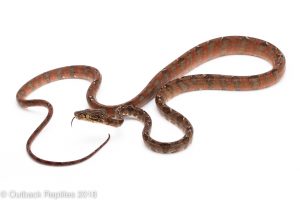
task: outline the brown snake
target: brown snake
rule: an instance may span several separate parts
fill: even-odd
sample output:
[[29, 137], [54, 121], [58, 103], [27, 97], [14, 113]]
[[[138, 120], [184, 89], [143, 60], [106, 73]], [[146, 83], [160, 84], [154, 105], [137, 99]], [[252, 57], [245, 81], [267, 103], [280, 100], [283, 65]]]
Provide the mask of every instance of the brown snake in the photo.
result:
[[[191, 123], [183, 115], [166, 105], [166, 102], [172, 98], [182, 93], [199, 90], [254, 90], [268, 87], [278, 82], [284, 73], [285, 69], [285, 58], [281, 51], [273, 45], [265, 41], [254, 38], [242, 36], [229, 36], [210, 40], [191, 49], [161, 70], [136, 97], [129, 101], [120, 105], [108, 106], [100, 104], [96, 99], [96, 94], [101, 82], [101, 75], [97, 69], [87, 66], [71, 66], [54, 69], [39, 75], [29, 81], [21, 87], [17, 94], [17, 100], [22, 107], [43, 106], [48, 109], [48, 113], [45, 119], [33, 133], [27, 141], [27, 151], [31, 157], [36, 161], [43, 164], [57, 166], [72, 165], [83, 161], [89, 158], [102, 148], [108, 141], [110, 137], [94, 151], [88, 155], [78, 160], [62, 162], [51, 161], [42, 159], [33, 154], [31, 150], [31, 145], [36, 137], [51, 119], [53, 112], [53, 106], [47, 101], [38, 99], [30, 100], [25, 99], [31, 92], [40, 87], [51, 82], [64, 79], [84, 79], [91, 82], [86, 95], [88, 103], [92, 109], [88, 109], [75, 112], [75, 118], [80, 119], [107, 124], [113, 126], [120, 126], [124, 121], [123, 116], [129, 115], [135, 117], [144, 123], [143, 136], [144, 141], [147, 146], [154, 151], [162, 153], [170, 153], [177, 152], [184, 149], [192, 142], [193, 130]], [[272, 66], [271, 70], [261, 74], [248, 76], [234, 76], [214, 74], [203, 74], [197, 75], [185, 76], [183, 75], [200, 65], [215, 58], [227, 55], [247, 55], [261, 58], [269, 62]], [[184, 136], [180, 139], [173, 142], [159, 142], [150, 137], [151, 119], [149, 115], [140, 108], [152, 99], [155, 96], [156, 103], [162, 115], [175, 124], [184, 132]]]

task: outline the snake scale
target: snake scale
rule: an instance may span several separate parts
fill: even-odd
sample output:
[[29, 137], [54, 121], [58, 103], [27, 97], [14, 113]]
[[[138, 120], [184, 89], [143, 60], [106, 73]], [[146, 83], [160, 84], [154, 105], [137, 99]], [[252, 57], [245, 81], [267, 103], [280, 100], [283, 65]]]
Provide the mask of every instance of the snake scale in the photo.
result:
[[[48, 108], [48, 113], [46, 117], [29, 138], [26, 145], [27, 151], [32, 159], [42, 164], [57, 166], [62, 166], [75, 164], [86, 160], [92, 156], [104, 146], [110, 138], [109, 135], [104, 143], [87, 156], [77, 160], [61, 162], [45, 160], [38, 157], [31, 151], [31, 146], [34, 140], [51, 119], [53, 112], [53, 108], [51, 104], [45, 100], [37, 99], [27, 100], [26, 97], [33, 91], [42, 86], [51, 82], [66, 79], [84, 79], [91, 82], [86, 95], [87, 100], [91, 109], [82, 110], [74, 113], [77, 119], [103, 123], [113, 126], [120, 126], [124, 120], [124, 116], [133, 116], [144, 123], [143, 135], [143, 139], [146, 145], [155, 152], [166, 153], [171, 153], [180, 151], [184, 149], [191, 143], [193, 134], [193, 129], [191, 124], [188, 119], [178, 112], [168, 106], [166, 102], [172, 98], [180, 94], [191, 91], [202, 90], [233, 90], [237, 91], [254, 90], [265, 88], [277, 83], [285, 72], [285, 57], [279, 49], [266, 41], [250, 37], [242, 36], [227, 36], [213, 39], [198, 45], [191, 49], [169, 64], [153, 77], [153, 78], [139, 94], [128, 102], [118, 105], [109, 106], [101, 104], [96, 100], [96, 95], [101, 83], [101, 74], [96, 68], [80, 65], [58, 68], [41, 74], [32, 79], [22, 86], [17, 93], [16, 97], [19, 104], [23, 107], [42, 106]], [[271, 70], [261, 74], [248, 76], [236, 76], [213, 74], [204, 74], [185, 76], [184, 75], [193, 69], [202, 64], [213, 59], [227, 55], [247, 55], [261, 58], [269, 62], [272, 66]], [[150, 133], [152, 123], [150, 117], [141, 107], [154, 98], [161, 114], [181, 129], [184, 133], [182, 138], [173, 142], [160, 142], [151, 138]]]

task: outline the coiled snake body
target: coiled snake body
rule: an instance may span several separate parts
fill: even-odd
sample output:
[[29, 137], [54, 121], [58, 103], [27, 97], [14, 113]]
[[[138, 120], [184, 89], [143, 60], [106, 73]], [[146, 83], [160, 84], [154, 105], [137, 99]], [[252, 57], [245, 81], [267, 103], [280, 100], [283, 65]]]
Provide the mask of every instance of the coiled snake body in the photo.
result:
[[[281, 51], [273, 45], [265, 41], [254, 38], [242, 36], [229, 36], [210, 40], [191, 49], [175, 60], [159, 72], [138, 95], [128, 102], [119, 105], [111, 106], [100, 104], [96, 99], [96, 94], [101, 82], [101, 75], [97, 69], [89, 66], [69, 66], [55, 69], [39, 75], [29, 81], [21, 87], [17, 94], [17, 100], [22, 107], [41, 106], [48, 108], [48, 113], [45, 119], [33, 133], [27, 141], [27, 151], [32, 158], [39, 163], [56, 166], [69, 165], [81, 162], [91, 157], [108, 142], [109, 138], [100, 146], [94, 151], [88, 155], [78, 160], [62, 162], [50, 161], [42, 159], [33, 154], [31, 150], [31, 145], [36, 137], [51, 119], [53, 112], [53, 108], [51, 104], [44, 100], [27, 100], [26, 96], [36, 89], [51, 82], [64, 79], [84, 79], [91, 82], [86, 95], [87, 101], [92, 109], [88, 109], [75, 112], [75, 118], [91, 121], [103, 123], [114, 126], [120, 126], [123, 122], [123, 116], [130, 115], [135, 117], [144, 123], [143, 136], [144, 141], [147, 146], [154, 151], [162, 153], [170, 153], [177, 152], [184, 149], [192, 142], [193, 130], [191, 123], [183, 115], [166, 105], [166, 102], [172, 98], [182, 93], [199, 90], [254, 90], [268, 87], [278, 82], [284, 73], [285, 69], [285, 58]], [[210, 60], [227, 55], [248, 55], [261, 58], [269, 62], [272, 66], [271, 70], [261, 74], [249, 76], [233, 76], [213, 74], [202, 74], [198, 75], [184, 76], [187, 73], [198, 66]], [[184, 136], [177, 141], [171, 142], [158, 142], [150, 137], [151, 119], [149, 115], [140, 108], [148, 102], [154, 97], [157, 105], [162, 115], [183, 130]]]

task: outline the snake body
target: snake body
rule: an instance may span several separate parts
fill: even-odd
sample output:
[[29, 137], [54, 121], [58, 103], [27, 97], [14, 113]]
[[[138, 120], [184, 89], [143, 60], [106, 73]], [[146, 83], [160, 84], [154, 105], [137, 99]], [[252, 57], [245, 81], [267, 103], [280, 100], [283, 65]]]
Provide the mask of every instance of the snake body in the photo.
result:
[[[273, 45], [265, 41], [254, 38], [242, 36], [229, 36], [210, 40], [194, 47], [172, 62], [155, 75], [147, 85], [136, 97], [125, 103], [117, 105], [109, 106], [101, 104], [96, 100], [96, 95], [101, 83], [101, 75], [97, 69], [87, 66], [71, 66], [55, 69], [44, 73], [34, 78], [21, 87], [17, 94], [17, 100], [21, 106], [25, 107], [36, 106], [43, 106], [48, 108], [48, 114], [45, 119], [29, 138], [27, 144], [27, 150], [30, 156], [35, 160], [43, 164], [54, 165], [69, 165], [81, 162], [89, 158], [106, 144], [109, 138], [99, 147], [93, 152], [87, 156], [78, 160], [63, 162], [48, 161], [39, 158], [32, 153], [30, 149], [32, 143], [35, 138], [48, 123], [53, 113], [53, 109], [50, 103], [44, 100], [26, 100], [26, 96], [33, 91], [45, 84], [55, 81], [68, 78], [74, 78], [85, 79], [91, 82], [86, 95], [87, 101], [92, 109], [88, 109], [75, 112], [75, 118], [91, 121], [103, 123], [114, 126], [120, 126], [124, 121], [123, 117], [127, 115], [133, 116], [144, 123], [143, 136], [144, 141], [147, 146], [154, 151], [162, 153], [170, 153], [177, 152], [184, 149], [192, 142], [193, 130], [191, 123], [183, 115], [166, 105], [167, 101], [182, 93], [199, 90], [234, 90], [238, 91], [247, 90], [255, 90], [268, 87], [278, 82], [284, 73], [285, 69], [285, 58], [281, 51]], [[214, 74], [204, 74], [188, 76], [183, 76], [187, 73], [198, 66], [213, 59], [227, 55], [246, 55], [258, 57], [267, 61], [272, 65], [272, 69], [262, 74], [247, 76], [233, 76]], [[160, 142], [152, 139], [150, 135], [151, 125], [151, 118], [141, 107], [154, 98], [161, 114], [184, 131], [184, 136], [180, 139], [173, 142]]]

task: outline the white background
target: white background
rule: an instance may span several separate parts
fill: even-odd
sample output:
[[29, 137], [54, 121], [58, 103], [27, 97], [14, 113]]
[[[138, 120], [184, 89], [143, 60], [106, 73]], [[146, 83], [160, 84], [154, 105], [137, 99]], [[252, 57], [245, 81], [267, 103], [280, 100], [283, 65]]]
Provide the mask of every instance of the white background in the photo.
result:
[[[296, 1], [263, 1], [259, 0], [245, 1], [228, 0], [224, 1], [150, 1], [146, 3], [141, 1], [11, 1], [0, 1], [0, 36], [1, 102], [0, 121], [1, 125], [0, 144], [0, 192], [21, 191], [31, 192], [48, 190], [54, 192], [96, 191], [99, 199], [233, 199], [300, 199], [300, 134], [299, 119], [300, 107], [298, 94], [300, 90], [299, 69], [299, 23], [300, 15]], [[126, 120], [122, 127], [116, 128], [76, 120], [72, 129], [70, 123], [74, 111], [87, 108], [85, 94], [89, 83], [82, 80], [65, 80], [49, 84], [33, 93], [29, 98], [41, 98], [50, 101], [54, 107], [54, 117], [33, 145], [33, 151], [42, 158], [60, 161], [76, 159], [85, 155], [102, 143], [109, 132], [112, 136], [110, 142], [98, 153], [86, 162], [71, 167], [52, 167], [41, 165], [30, 159], [25, 150], [25, 145], [28, 138], [45, 116], [46, 112], [44, 108], [36, 108], [22, 109], [15, 100], [16, 91], [27, 81], [37, 75], [48, 70], [68, 65], [82, 64], [94, 66], [99, 69], [103, 77], [103, 83], [97, 97], [102, 104], [120, 104], [130, 99], [143, 89], [153, 76], [169, 63], [194, 46], [207, 40], [226, 35], [245, 35], [260, 38], [272, 43], [282, 50], [287, 59], [286, 72], [283, 79], [277, 84], [267, 89], [249, 92], [201, 91], [180, 95], [167, 104], [181, 112], [190, 120], [194, 127], [194, 140], [187, 150], [171, 155], [157, 154], [147, 149], [143, 142], [141, 132], [144, 125], [134, 120]], [[213, 73], [243, 75], [257, 74], [268, 70], [272, 67], [263, 60], [245, 56], [231, 56], [210, 61], [190, 73]], [[154, 100], [143, 107], [153, 118], [152, 136], [162, 141], [172, 141], [181, 137], [181, 132], [158, 114]]]

